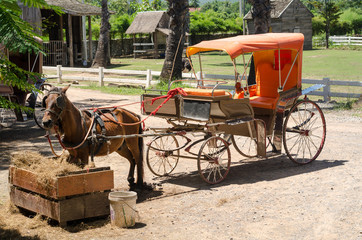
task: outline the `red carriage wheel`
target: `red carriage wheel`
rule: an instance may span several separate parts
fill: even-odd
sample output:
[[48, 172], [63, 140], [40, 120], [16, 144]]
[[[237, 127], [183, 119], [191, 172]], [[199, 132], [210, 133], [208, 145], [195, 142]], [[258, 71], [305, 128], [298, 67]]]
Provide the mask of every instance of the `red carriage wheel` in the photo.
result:
[[283, 127], [283, 143], [286, 153], [291, 160], [299, 164], [306, 164], [315, 160], [323, 149], [326, 136], [326, 124], [323, 112], [317, 104], [309, 100], [304, 100], [295, 104], [291, 109], [285, 120]]
[[217, 136], [212, 137], [207, 139], [202, 145], [199, 151], [198, 156], [198, 170], [200, 175], [203, 180], [210, 184], [215, 184], [220, 182], [224, 180], [229, 172], [231, 161], [231, 155], [229, 147], [229, 143], [222, 138]]

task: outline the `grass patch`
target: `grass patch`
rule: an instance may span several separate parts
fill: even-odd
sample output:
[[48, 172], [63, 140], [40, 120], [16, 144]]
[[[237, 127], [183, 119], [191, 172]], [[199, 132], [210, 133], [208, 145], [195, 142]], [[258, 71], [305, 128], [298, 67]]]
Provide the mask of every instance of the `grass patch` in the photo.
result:
[[353, 109], [354, 105], [358, 100], [347, 100], [349, 101], [344, 101], [336, 102], [335, 106], [334, 104], [334, 109], [337, 110], [349, 110]]
[[326, 50], [312, 50], [303, 52], [303, 73], [302, 78], [317, 79], [329, 78], [335, 80], [355, 80], [362, 81], [362, 60], [361, 62], [362, 51], [325, 49]]
[[88, 83], [89, 85], [78, 86], [74, 85], [72, 86], [82, 89], [87, 89], [100, 91], [104, 93], [122, 95], [140, 95], [144, 93], [144, 88], [137, 86], [107, 86], [101, 87], [99, 86], [95, 83]]

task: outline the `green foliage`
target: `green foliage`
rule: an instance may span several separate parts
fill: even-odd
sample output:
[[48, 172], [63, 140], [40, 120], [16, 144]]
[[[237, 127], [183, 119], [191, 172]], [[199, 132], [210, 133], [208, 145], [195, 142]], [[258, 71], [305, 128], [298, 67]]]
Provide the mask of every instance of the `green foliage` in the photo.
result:
[[318, 35], [322, 33], [324, 33], [325, 29], [325, 26], [323, 20], [320, 16], [316, 16], [312, 18], [312, 25], [313, 35]]
[[196, 11], [191, 14], [190, 29], [191, 34], [197, 34], [201, 33], [208, 34], [224, 32], [242, 32], [242, 25], [240, 25], [241, 20], [238, 18], [230, 18], [224, 13], [219, 13], [210, 9], [205, 12]]
[[200, 1], [198, 0], [190, 0], [190, 7], [192, 7], [196, 8], [200, 7]]
[[[18, 5], [18, 0], [0, 0], [0, 41], [10, 52], [29, 53], [37, 53], [41, 52], [41, 46], [34, 38], [35, 34], [30, 24], [21, 19], [22, 10]], [[27, 83], [28, 78], [35, 79], [40, 75], [26, 71], [25, 71], [14, 64], [4, 55], [0, 55], [0, 81], [8, 85], [15, 86], [21, 90], [31, 90], [35, 89], [33, 85]], [[24, 5], [29, 7], [46, 8], [50, 8], [45, 2], [44, 0], [20, 0]], [[4, 107], [21, 108], [18, 105], [11, 103], [3, 97], [0, 97], [0, 106]], [[58, 12], [59, 12], [59, 9], [51, 8]]]
[[126, 31], [130, 25], [132, 21], [132, 17], [126, 14], [122, 14], [124, 15], [112, 16], [110, 21], [111, 25], [111, 31], [112, 39], [116, 38], [117, 36], [121, 38], [123, 38]]

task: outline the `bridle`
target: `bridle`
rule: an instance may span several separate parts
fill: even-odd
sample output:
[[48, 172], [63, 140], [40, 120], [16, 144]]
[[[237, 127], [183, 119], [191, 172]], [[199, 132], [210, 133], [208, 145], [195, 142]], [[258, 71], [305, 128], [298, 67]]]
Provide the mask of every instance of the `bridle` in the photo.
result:
[[61, 116], [64, 110], [65, 104], [64, 96], [58, 91], [50, 91], [43, 99], [43, 100], [42, 104], [45, 109], [46, 105], [46, 101], [49, 96], [49, 95], [53, 94], [57, 94], [58, 96], [55, 102], [56, 107], [61, 110], [60, 111], [59, 113], [49, 108], [47, 108], [46, 107], [45, 112], [49, 112], [56, 116], [56, 120], [53, 122], [58, 123], [62, 120], [62, 118]]

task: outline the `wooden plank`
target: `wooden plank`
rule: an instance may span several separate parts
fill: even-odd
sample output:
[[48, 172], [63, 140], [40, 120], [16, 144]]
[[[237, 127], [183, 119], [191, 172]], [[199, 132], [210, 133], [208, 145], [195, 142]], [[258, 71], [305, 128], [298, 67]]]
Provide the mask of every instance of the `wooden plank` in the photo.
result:
[[35, 173], [23, 169], [17, 168], [13, 166], [10, 166], [9, 171], [9, 183], [24, 189], [47, 196], [54, 198], [56, 198], [57, 194], [56, 187], [56, 180], [50, 180], [50, 181], [45, 188], [40, 182], [39, 184], [38, 177]]
[[99, 191], [111, 190], [114, 186], [113, 177], [113, 170], [109, 170], [107, 171], [96, 172], [90, 173], [86, 173], [75, 175], [66, 176], [57, 178], [58, 182], [57, 188], [58, 190], [57, 197], [59, 198], [63, 197], [94, 192]]
[[94, 192], [99, 191], [104, 191], [113, 189], [114, 185], [113, 170], [105, 170], [93, 172], [85, 173], [81, 170], [80, 173], [75, 172], [71, 175], [64, 176], [58, 177], [55, 179], [51, 179], [49, 183], [45, 186], [38, 182], [38, 176], [34, 173], [29, 171], [11, 166], [9, 170], [9, 183], [14, 185], [20, 188], [28, 190], [32, 192], [40, 194], [54, 199], [58, 199], [63, 197], [76, 195]]
[[18, 206], [39, 214], [42, 215], [49, 217], [58, 221], [60, 220], [60, 214], [59, 203], [43, 198], [39, 195], [22, 191], [17, 188], [11, 185], [10, 190], [10, 199], [14, 205]]
[[109, 207], [109, 202], [108, 198], [109, 192], [99, 192], [73, 197], [68, 199], [64, 199], [59, 201], [55, 201], [45, 198], [40, 195], [23, 191], [14, 186], [10, 186], [10, 198], [14, 205], [48, 217], [58, 221], [58, 222], [63, 223], [69, 221], [93, 217], [104, 216], [109, 215], [110, 212]]

